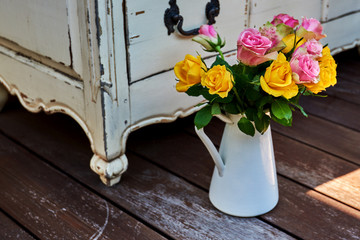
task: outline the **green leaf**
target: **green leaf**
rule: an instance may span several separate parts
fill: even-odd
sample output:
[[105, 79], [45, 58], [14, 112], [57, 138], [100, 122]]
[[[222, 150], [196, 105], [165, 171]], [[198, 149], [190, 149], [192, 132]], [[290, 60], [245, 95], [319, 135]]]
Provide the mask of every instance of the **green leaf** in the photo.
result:
[[202, 92], [201, 90], [201, 95], [207, 100], [210, 102], [212, 102], [217, 98], [219, 98], [219, 96], [215, 94], [215, 95], [210, 94], [208, 89], [207, 88], [203, 88]]
[[237, 103], [233, 102], [229, 102], [231, 103], [224, 104], [223, 107], [224, 111], [231, 114], [236, 114], [240, 113], [239, 109], [238, 108]]
[[211, 109], [211, 113], [212, 115], [216, 115], [221, 114], [221, 110], [219, 104], [220, 103], [214, 103], [213, 105], [212, 103]]
[[267, 96], [263, 97], [255, 103], [256, 105], [259, 109], [263, 109], [264, 106], [269, 103], [270, 105], [273, 101], [273, 97], [271, 96]]
[[261, 98], [262, 96], [259, 90], [259, 86], [256, 85], [252, 87], [246, 89], [246, 94], [245, 92], [246, 98], [250, 101], [255, 101]]
[[222, 98], [218, 95], [216, 93], [217, 98], [213, 101], [215, 102], [222, 103], [230, 103], [233, 99], [234, 96], [232, 94], [228, 94], [228, 96], [224, 98]]
[[209, 105], [197, 112], [194, 119], [194, 123], [198, 130], [208, 125], [212, 118], [211, 109], [213, 108]]
[[192, 86], [186, 91], [186, 95], [187, 94], [190, 96], [198, 96], [202, 95], [202, 92], [204, 88], [199, 84], [197, 84]]
[[308, 117], [307, 113], [304, 111], [303, 107], [298, 104], [291, 103], [294, 105], [294, 106], [298, 108], [305, 117]]
[[261, 118], [259, 118], [256, 116], [254, 121], [256, 129], [256, 130], [262, 134], [265, 133], [269, 126], [270, 122], [270, 117], [264, 114], [265, 115]]
[[279, 100], [275, 100], [271, 105], [271, 113], [278, 119], [284, 119], [288, 120], [292, 118], [292, 112], [289, 106], [287, 101], [282, 99], [277, 99]]
[[219, 56], [217, 56], [215, 61], [211, 66], [212, 69], [213, 67], [218, 65], [222, 65], [227, 66], [225, 67], [231, 70], [231, 66], [223, 59]]
[[253, 136], [255, 135], [255, 129], [253, 125], [250, 121], [250, 120], [244, 117], [243, 117], [239, 120], [238, 124], [238, 128], [243, 132], [248, 135]]
[[280, 124], [286, 126], [292, 126], [292, 118], [290, 119], [281, 119], [275, 118], [277, 117], [271, 114], [271, 119]]
[[250, 121], [254, 121], [255, 117], [257, 113], [257, 110], [253, 108], [248, 108], [245, 112], [246, 116]]

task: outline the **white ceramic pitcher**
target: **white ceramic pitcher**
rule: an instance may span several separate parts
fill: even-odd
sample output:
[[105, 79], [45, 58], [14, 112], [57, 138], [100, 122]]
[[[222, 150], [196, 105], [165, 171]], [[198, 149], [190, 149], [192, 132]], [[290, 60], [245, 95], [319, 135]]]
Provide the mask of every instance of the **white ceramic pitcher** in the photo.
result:
[[273, 147], [270, 127], [263, 135], [257, 132], [254, 137], [249, 136], [241, 132], [238, 128], [237, 123], [242, 115], [218, 115], [219, 118], [226, 123], [221, 143], [219, 152], [204, 132], [203, 128], [199, 130], [195, 127], [196, 132], [210, 153], [216, 165], [213, 174], [210, 187], [209, 195], [211, 203], [218, 209], [223, 212], [234, 216], [247, 217], [255, 216], [263, 214], [271, 210], [276, 206], [279, 197]]

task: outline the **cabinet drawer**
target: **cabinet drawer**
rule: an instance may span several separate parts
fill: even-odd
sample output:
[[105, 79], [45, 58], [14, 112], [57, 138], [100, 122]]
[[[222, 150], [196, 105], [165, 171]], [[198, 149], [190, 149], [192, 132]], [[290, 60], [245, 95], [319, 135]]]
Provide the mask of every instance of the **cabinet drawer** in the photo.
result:
[[[176, 63], [184, 58], [185, 54], [189, 54], [196, 55], [198, 51], [204, 57], [211, 55], [211, 53], [207, 53], [202, 50], [199, 44], [191, 41], [191, 37], [185, 37], [175, 32], [168, 37], [167, 30], [164, 24], [164, 14], [166, 9], [169, 8], [169, 0], [155, 1], [139, 0], [137, 1], [127, 1], [128, 35], [129, 44], [128, 49], [130, 69], [129, 74], [132, 82], [142, 79], [150, 75], [171, 69]], [[228, 0], [224, 1], [220, 1], [220, 14], [215, 18], [216, 22], [214, 26], [221, 36], [226, 39], [225, 51], [236, 49], [236, 44], [237, 38], [241, 30], [244, 29], [247, 17], [245, 12], [247, 1], [239, 0]], [[199, 0], [195, 1], [183, 0], [178, 0], [177, 4], [184, 19], [183, 29], [188, 30], [196, 28], [203, 24], [207, 23], [205, 12], [205, 7], [209, 0]]]
[[249, 26], [254, 27], [260, 27], [266, 21], [271, 21], [276, 14], [282, 13], [286, 13], [292, 16], [300, 21], [303, 16], [310, 18], [315, 18], [320, 20], [321, 16], [322, 0], [252, 0], [251, 2], [249, 16], [250, 14], [250, 22]]
[[22, 47], [50, 58], [55, 61], [60, 62], [68, 66], [71, 64], [71, 60], [69, 46], [70, 46], [67, 11], [67, 0], [61, 0], [1, 0], [0, 5], [0, 36], [17, 44]]
[[323, 7], [325, 8], [325, 13], [327, 10], [327, 15], [325, 20], [330, 20], [350, 13], [359, 11], [360, 9], [360, 1], [358, 0], [349, 0], [345, 1], [333, 0], [328, 0], [328, 2], [325, 1], [324, 4], [327, 4]]

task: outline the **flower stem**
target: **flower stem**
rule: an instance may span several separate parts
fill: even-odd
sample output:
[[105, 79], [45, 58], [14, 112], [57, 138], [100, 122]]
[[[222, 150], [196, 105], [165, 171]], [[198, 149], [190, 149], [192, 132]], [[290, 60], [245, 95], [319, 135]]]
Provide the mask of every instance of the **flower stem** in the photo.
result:
[[222, 51], [221, 52], [220, 46], [216, 46], [215, 50], [219, 53], [222, 59], [224, 60], [224, 57]]
[[[237, 90], [234, 86], [233, 90], [235, 94], [235, 96], [237, 100], [238, 104], [239, 102], [240, 107], [244, 109], [244, 107], [241, 100]], [[241, 109], [237, 109], [241, 112], [244, 110]]]

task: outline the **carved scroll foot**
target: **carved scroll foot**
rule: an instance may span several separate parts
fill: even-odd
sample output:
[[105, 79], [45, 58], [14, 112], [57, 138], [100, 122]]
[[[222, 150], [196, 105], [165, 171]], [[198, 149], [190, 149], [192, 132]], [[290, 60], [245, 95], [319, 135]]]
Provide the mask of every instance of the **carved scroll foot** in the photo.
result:
[[90, 164], [91, 169], [100, 176], [101, 181], [106, 185], [108, 186], [112, 186], [119, 182], [122, 174], [127, 170], [128, 165], [128, 161], [126, 155], [122, 155], [119, 157], [110, 161], [108, 161], [95, 154], [92, 158]]
[[9, 95], [5, 87], [0, 83], [0, 110], [1, 112], [6, 103], [8, 99], [8, 95]]

